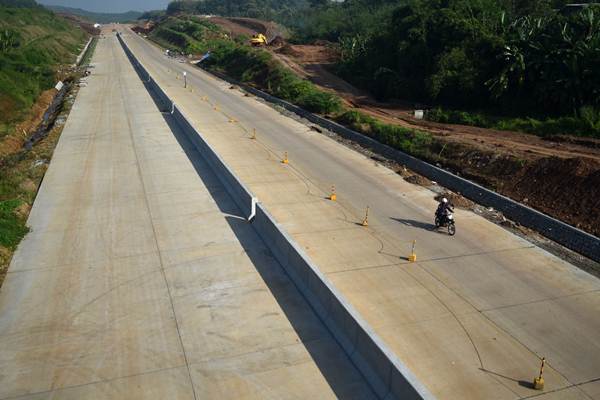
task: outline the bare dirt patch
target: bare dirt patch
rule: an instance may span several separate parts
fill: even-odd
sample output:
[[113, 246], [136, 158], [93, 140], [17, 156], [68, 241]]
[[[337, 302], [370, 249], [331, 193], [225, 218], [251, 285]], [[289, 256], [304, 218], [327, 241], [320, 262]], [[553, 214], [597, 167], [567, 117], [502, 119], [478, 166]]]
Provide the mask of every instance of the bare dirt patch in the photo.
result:
[[432, 185], [432, 182], [428, 179], [420, 175], [414, 174], [410, 175], [409, 175], [404, 178], [407, 182], [418, 185], [424, 186], [428, 186]]
[[49, 89], [42, 93], [32, 107], [27, 118], [16, 126], [15, 131], [12, 135], [8, 135], [0, 139], [0, 159], [5, 156], [13, 153], [21, 149], [31, 131], [32, 132], [40, 123], [45, 111], [51, 103], [56, 93], [56, 89]]
[[475, 203], [456, 193], [448, 191], [444, 191], [444, 192], [434, 197], [437, 201], [441, 201], [443, 198], [447, 198], [449, 202], [453, 205], [457, 207], [468, 209], [472, 208]]

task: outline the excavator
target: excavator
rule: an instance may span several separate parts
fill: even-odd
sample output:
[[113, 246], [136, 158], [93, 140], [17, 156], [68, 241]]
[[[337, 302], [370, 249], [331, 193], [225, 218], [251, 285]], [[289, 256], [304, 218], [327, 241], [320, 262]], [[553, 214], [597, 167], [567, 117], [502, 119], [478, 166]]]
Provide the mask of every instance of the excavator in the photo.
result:
[[267, 44], [267, 40], [266, 36], [261, 33], [252, 36], [250, 40], [250, 44], [255, 47], [259, 47], [266, 46]]

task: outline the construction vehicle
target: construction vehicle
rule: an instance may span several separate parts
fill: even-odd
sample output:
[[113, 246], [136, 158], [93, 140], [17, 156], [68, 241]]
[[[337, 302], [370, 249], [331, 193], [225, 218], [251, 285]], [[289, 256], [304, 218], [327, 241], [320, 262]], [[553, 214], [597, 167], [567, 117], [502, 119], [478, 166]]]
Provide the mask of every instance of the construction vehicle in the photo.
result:
[[255, 47], [259, 47], [266, 46], [267, 44], [267, 40], [266, 36], [261, 33], [252, 36], [250, 40], [250, 44]]

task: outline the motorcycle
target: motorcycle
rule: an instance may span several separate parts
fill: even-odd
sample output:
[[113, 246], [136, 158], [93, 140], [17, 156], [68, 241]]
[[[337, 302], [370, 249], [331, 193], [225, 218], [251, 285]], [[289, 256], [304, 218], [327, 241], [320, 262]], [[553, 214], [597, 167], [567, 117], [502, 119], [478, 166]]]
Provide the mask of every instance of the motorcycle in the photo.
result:
[[436, 215], [435, 218], [435, 224], [436, 228], [445, 227], [447, 227], [448, 233], [451, 236], [455, 235], [456, 231], [455, 222], [452, 212], [448, 212], [445, 216], [443, 215]]

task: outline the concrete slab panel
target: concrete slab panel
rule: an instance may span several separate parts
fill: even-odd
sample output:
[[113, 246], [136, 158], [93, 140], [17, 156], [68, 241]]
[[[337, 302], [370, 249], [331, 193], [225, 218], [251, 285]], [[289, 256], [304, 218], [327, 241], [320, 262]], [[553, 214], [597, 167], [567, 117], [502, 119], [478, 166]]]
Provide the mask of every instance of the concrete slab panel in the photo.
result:
[[[11, 271], [46, 268], [66, 265], [96, 263], [111, 259], [127, 257], [151, 253], [157, 250], [150, 221], [138, 221], [110, 227], [97, 225], [76, 227], [72, 229], [52, 231], [33, 232], [26, 236], [15, 254], [11, 263]], [[26, 251], [21, 249], [36, 249], [36, 251]]]
[[[544, 356], [553, 367], [559, 369], [564, 376], [571, 382], [584, 382], [599, 378], [600, 364], [600, 358], [594, 357], [582, 357], [578, 354], [587, 352], [593, 354], [600, 349], [600, 336], [588, 332], [600, 332], [600, 319], [594, 316], [600, 315], [600, 290], [587, 293], [513, 306], [485, 312], [487, 316], [504, 329], [509, 331], [520, 341], [533, 351]], [[596, 311], [587, 318], [581, 319], [577, 318], [578, 312], [583, 309]], [[562, 315], [560, 322], [556, 319], [556, 315]]]
[[122, 378], [83, 385], [65, 389], [53, 390], [41, 393], [17, 397], [21, 400], [78, 400], [82, 399], [91, 400], [162, 400], [166, 398], [176, 400], [190, 400], [194, 399], [187, 368], [181, 367], [142, 374], [131, 377]]
[[[460, 316], [451, 315], [417, 323], [385, 327], [377, 330], [381, 337], [395, 349], [398, 355], [417, 376], [435, 373], [435, 379], [427, 386], [433, 395], [451, 398], [467, 392], [470, 398], [483, 398], [487, 399], [523, 397], [539, 393], [530, 388], [530, 382], [539, 370], [539, 357], [525, 347], [514, 341], [510, 335], [498, 331], [494, 324], [477, 312]], [[567, 386], [568, 382], [549, 365], [544, 372], [547, 390], [553, 390]]]
[[186, 215], [179, 217], [173, 217], [168, 219], [154, 220], [158, 245], [161, 251], [165, 251], [183, 249], [232, 242], [240, 240], [244, 240], [248, 237], [254, 236], [254, 232], [249, 224], [244, 220], [238, 217], [227, 217], [229, 222], [225, 221], [223, 212], [212, 210], [214, 211], [201, 214]]
[[[447, 316], [449, 311], [431, 292], [424, 287], [399, 265], [371, 270], [359, 270], [338, 273], [327, 275], [331, 282], [343, 293], [352, 298], [359, 295], [369, 293], [368, 297], [360, 303], [354, 305], [361, 315], [368, 315], [371, 326], [376, 329], [388, 324], [388, 316], [393, 316], [393, 320], [400, 324], [421, 322]], [[380, 289], [376, 293], [370, 289], [375, 285]]]
[[157, 220], [202, 214], [212, 211], [216, 208], [225, 213], [236, 213], [237, 207], [225, 190], [216, 188], [209, 190], [191, 190], [176, 192], [172, 192], [153, 194], [148, 196], [149, 207], [151, 211], [152, 218]]
[[584, 384], [583, 384], [578, 388], [594, 400], [596, 400], [600, 399], [600, 380], [594, 380], [596, 381]]
[[[341, 371], [353, 369], [348, 360], [336, 350], [337, 346], [331, 339], [321, 339], [308, 342], [303, 345], [296, 344], [243, 355], [237, 357], [220, 359], [192, 365], [192, 374], [199, 398], [242, 399], [274, 398], [281, 399], [305, 399], [309, 398], [330, 399], [373, 399], [373, 396], [361, 381], [360, 376], [355, 374], [353, 379], [347, 379]], [[319, 357], [318, 369], [311, 361], [314, 356]], [[313, 382], [311, 386], [306, 385], [307, 380]]]
[[305, 234], [295, 234], [295, 238], [315, 263], [320, 266], [322, 272], [326, 273], [383, 266], [400, 263], [404, 261], [398, 257], [391, 256], [382, 252], [382, 243], [377, 237], [366, 234], [363, 227], [357, 227], [344, 230], [329, 231]]
[[[563, 261], [556, 258], [545, 259], [540, 256], [540, 250], [536, 248], [525, 248], [505, 251], [497, 254], [501, 261], [490, 258], [487, 254], [449, 259], [437, 261], [419, 263], [453, 290], [464, 296], [479, 310], [485, 310], [566, 296], [600, 289], [600, 281], [588, 279], [587, 275], [581, 271], [573, 268]], [[569, 279], [561, 280], [560, 276], [569, 276]], [[557, 282], [552, 287], [547, 282]]]
[[236, 252], [231, 251], [225, 254], [208, 256], [168, 267], [165, 272], [171, 288], [171, 292], [174, 297], [180, 297], [202, 292], [224, 289], [265, 285], [265, 279], [278, 285], [289, 281], [279, 265], [265, 248], [258, 248], [247, 251], [240, 249]]
[[122, 287], [98, 298], [78, 311], [67, 316], [59, 315], [45, 325], [0, 336], [0, 368], [3, 372], [0, 378], [1, 398], [63, 388], [143, 373], [160, 369], [182, 366], [185, 362], [172, 316], [172, 309], [165, 290], [162, 296], [143, 297], [143, 294], [159, 289], [151, 280], [137, 290], [133, 285]]
[[[347, 215], [342, 208], [337, 206], [335, 203], [322, 198], [321, 201], [302, 202], [289, 204], [275, 205], [269, 207], [270, 211], [276, 220], [281, 221], [288, 221], [281, 224], [286, 230], [292, 235], [296, 234], [313, 233], [352, 228], [356, 227], [356, 221], [352, 218], [348, 219]], [[319, 197], [313, 197], [315, 201]]]
[[[12, 271], [6, 276], [6, 285], [0, 293], [0, 336], [12, 333], [31, 331], [48, 331], [57, 326], [66, 326], [70, 324], [88, 324], [94, 321], [87, 321], [95, 303], [102, 303], [115, 296], [121, 301], [143, 301], [165, 297], [166, 293], [162, 288], [164, 284], [160, 268], [160, 261], [157, 253], [150, 253], [145, 255], [108, 260], [95, 264], [78, 264], [40, 270]], [[111, 314], [115, 317], [123, 313], [120, 309], [112, 309]], [[19, 307], [15, 308], [12, 302], [18, 301]], [[107, 306], [115, 308], [117, 304]]]
[[[196, 363], [217, 358], [232, 357], [244, 354], [316, 339], [327, 335], [327, 331], [311, 311], [290, 282], [282, 285], [267, 286], [266, 284], [233, 288], [207, 290], [174, 299], [174, 307], [180, 321], [181, 335], [190, 363]], [[251, 309], [247, 305], [252, 304]]]

